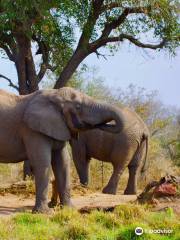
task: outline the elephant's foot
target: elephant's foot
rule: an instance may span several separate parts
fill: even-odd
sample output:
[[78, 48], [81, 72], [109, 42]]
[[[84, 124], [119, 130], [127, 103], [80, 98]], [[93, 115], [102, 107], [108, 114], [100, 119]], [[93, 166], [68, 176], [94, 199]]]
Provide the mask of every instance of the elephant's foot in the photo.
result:
[[32, 210], [32, 213], [35, 214], [39, 213], [48, 214], [52, 214], [53, 212], [53, 210], [48, 207], [47, 204], [42, 204], [44, 205], [36, 206], [36, 204]]
[[68, 192], [64, 192], [63, 194], [60, 194], [60, 205], [62, 206], [73, 207], [71, 200], [70, 191], [66, 191]]
[[58, 204], [56, 200], [55, 199], [51, 199], [51, 200], [48, 204], [48, 205], [49, 208], [53, 208], [57, 206]]
[[80, 183], [81, 187], [87, 188], [88, 187], [88, 183]]
[[103, 188], [102, 192], [106, 194], [114, 194], [115, 195], [117, 191], [118, 190], [112, 187], [107, 186]]
[[126, 188], [124, 192], [124, 195], [136, 195], [137, 193], [137, 191], [133, 189], [130, 189]]
[[74, 207], [71, 201], [72, 200], [61, 200], [60, 202], [60, 206], [63, 207], [64, 206], [72, 208]]

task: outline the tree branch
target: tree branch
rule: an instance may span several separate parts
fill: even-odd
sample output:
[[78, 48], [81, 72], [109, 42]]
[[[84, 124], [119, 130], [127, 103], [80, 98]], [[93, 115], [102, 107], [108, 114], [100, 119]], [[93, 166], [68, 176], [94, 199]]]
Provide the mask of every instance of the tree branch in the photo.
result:
[[161, 43], [155, 44], [148, 44], [140, 42], [139, 40], [130, 35], [126, 34], [120, 34], [119, 36], [115, 37], [111, 37], [100, 39], [90, 44], [90, 46], [91, 52], [95, 52], [98, 48], [104, 46], [108, 43], [116, 42], [120, 41], [122, 42], [124, 40], [128, 40], [135, 45], [139, 47], [144, 48], [154, 49], [163, 48], [165, 46], [166, 42], [166, 40], [165, 39], [160, 42]]
[[19, 87], [12, 82], [12, 80], [5, 76], [1, 74], [0, 73], [0, 78], [4, 78], [5, 79], [9, 82], [9, 86], [14, 88], [15, 89], [19, 92]]
[[107, 60], [106, 55], [99, 53], [97, 49], [96, 48], [95, 52], [97, 56], [97, 58], [102, 57], [106, 60]]
[[102, 32], [100, 39], [108, 37], [112, 30], [113, 30], [122, 24], [125, 20], [129, 14], [140, 13], [146, 13], [150, 11], [151, 7], [152, 6], [149, 6], [145, 7], [140, 7], [128, 8], [128, 7], [124, 9], [122, 13], [118, 18], [114, 20], [109, 23], [106, 23], [103, 31]]
[[0, 43], [0, 48], [2, 48], [6, 53], [10, 61], [16, 62], [15, 61], [15, 59], [13, 55], [8, 46], [2, 43]]
[[40, 82], [44, 76], [47, 70], [50, 66], [49, 65], [49, 48], [46, 43], [38, 38], [37, 36], [33, 35], [33, 40], [37, 42], [39, 48], [36, 53], [36, 55], [38, 54], [42, 54], [42, 62], [40, 68], [40, 69], [37, 75], [38, 77], [38, 82]]
[[[151, 9], [151, 5], [149, 5], [145, 7], [140, 6], [138, 7], [126, 7], [125, 6], [124, 11], [130, 13], [128, 14], [139, 13], [146, 13], [150, 11]], [[123, 9], [123, 6], [119, 3], [115, 2], [113, 3], [112, 3], [105, 5], [102, 6], [101, 11], [102, 12], [109, 10], [111, 10], [115, 8], [122, 7]]]
[[38, 83], [40, 83], [40, 82], [44, 76], [47, 70], [48, 69], [46, 64], [43, 62], [42, 61], [40, 68], [40, 69], [37, 76], [38, 76]]
[[11, 34], [3, 33], [5, 32], [0, 32], [0, 48], [4, 49], [4, 50], [6, 53], [9, 59], [10, 60], [14, 62], [16, 61], [17, 47], [13, 37]]
[[101, 7], [103, 3], [104, 0], [95, 0], [91, 2], [93, 3], [92, 4], [87, 21], [84, 26], [83, 29], [79, 42], [77, 48], [84, 47], [86, 47], [89, 43], [90, 38], [92, 34], [94, 27], [99, 16], [101, 11]]
[[111, 10], [115, 8], [121, 7], [123, 6], [119, 3], [121, 2], [112, 2], [112, 3], [104, 5], [102, 5], [101, 10], [101, 12], [103, 12], [107, 10]]

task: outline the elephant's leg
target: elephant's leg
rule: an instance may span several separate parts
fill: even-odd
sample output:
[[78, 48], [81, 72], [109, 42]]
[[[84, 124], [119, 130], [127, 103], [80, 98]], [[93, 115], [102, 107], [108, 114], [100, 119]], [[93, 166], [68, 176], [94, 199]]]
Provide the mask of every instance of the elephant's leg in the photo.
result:
[[56, 184], [57, 190], [60, 200], [60, 204], [63, 205], [71, 206], [70, 193], [70, 175], [69, 171], [70, 167], [69, 165], [70, 163], [69, 155], [67, 150], [65, 146], [63, 146], [62, 149], [54, 150], [53, 149], [52, 158], [52, 168], [54, 173]]
[[35, 181], [36, 191], [36, 201], [34, 209], [33, 207], [33, 212], [38, 212], [43, 213], [50, 212], [49, 208], [47, 204], [48, 187], [50, 172], [50, 166], [49, 164], [47, 165], [42, 165], [38, 167], [34, 166]]
[[32, 167], [30, 165], [30, 161], [29, 160], [25, 160], [23, 166], [23, 180], [26, 180], [27, 177], [33, 177]]
[[30, 134], [26, 134], [24, 141], [26, 148], [27, 153], [30, 164], [32, 166], [34, 175], [35, 177], [36, 199], [34, 209], [33, 207], [33, 212], [47, 213], [51, 210], [48, 207], [47, 202], [48, 186], [50, 173], [51, 159], [51, 144], [48, 138], [36, 133], [32, 133]]
[[107, 185], [104, 187], [102, 192], [104, 193], [111, 194], [116, 194], [119, 181], [120, 177], [122, 174], [124, 170], [124, 166], [113, 166], [113, 172], [111, 177]]
[[124, 192], [124, 194], [128, 195], [132, 194], [136, 194], [137, 192], [137, 182], [138, 170], [138, 166], [130, 165], [128, 166], [129, 174], [128, 183], [126, 188]]
[[72, 140], [71, 143], [72, 151], [73, 161], [75, 165], [80, 181], [80, 182], [83, 186], [87, 186], [89, 182], [89, 165], [90, 159], [87, 159], [86, 155], [87, 155], [86, 151], [86, 147], [84, 142], [82, 141], [84, 140]]
[[52, 195], [51, 200], [48, 204], [49, 207], [52, 208], [56, 206], [58, 201], [58, 195], [56, 183], [55, 178], [52, 182]]
[[145, 154], [144, 143], [142, 143], [140, 147], [137, 150], [131, 161], [128, 166], [129, 174], [128, 183], [126, 188], [124, 192], [124, 194], [130, 195], [131, 194], [136, 194], [137, 192], [137, 182], [139, 170], [141, 166], [142, 162], [141, 164], [144, 154]]

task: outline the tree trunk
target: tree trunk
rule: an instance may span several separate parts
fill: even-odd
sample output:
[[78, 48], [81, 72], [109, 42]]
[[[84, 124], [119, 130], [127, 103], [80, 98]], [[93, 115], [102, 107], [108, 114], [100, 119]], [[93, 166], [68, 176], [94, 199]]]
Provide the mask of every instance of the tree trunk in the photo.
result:
[[18, 78], [19, 92], [20, 95], [31, 93], [37, 90], [38, 90], [38, 84], [37, 75], [35, 70], [35, 66], [32, 55], [31, 48], [31, 42], [26, 36], [18, 34], [16, 37], [18, 52], [15, 63], [17, 71]]
[[[17, 54], [15, 63], [17, 71], [18, 78], [19, 92], [20, 95], [25, 95], [33, 92], [37, 90], [38, 90], [38, 78], [36, 73], [35, 66], [32, 54], [31, 47], [31, 41], [24, 35], [18, 34], [16, 37], [18, 52]], [[24, 178], [25, 180], [27, 176], [33, 176], [32, 168], [31, 167], [28, 160], [27, 159], [24, 163], [23, 170], [24, 174]]]
[[60, 88], [66, 85], [68, 81], [71, 77], [81, 62], [85, 59], [88, 54], [87, 53], [84, 49], [77, 48], [73, 55], [65, 67], [60, 75], [60, 76], [56, 82], [55, 86], [53, 87], [56, 89]]

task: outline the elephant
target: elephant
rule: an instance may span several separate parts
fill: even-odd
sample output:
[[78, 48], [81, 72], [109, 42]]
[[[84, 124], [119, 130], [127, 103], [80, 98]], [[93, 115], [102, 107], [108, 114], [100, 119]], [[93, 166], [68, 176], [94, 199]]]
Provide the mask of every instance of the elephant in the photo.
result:
[[95, 101], [94, 99], [72, 88], [64, 87], [60, 89], [39, 90], [28, 95], [17, 96], [17, 95], [0, 90], [0, 163], [16, 163], [28, 159], [35, 175], [35, 185], [36, 191], [35, 204], [32, 211], [44, 213], [50, 210], [47, 203], [47, 195], [48, 191], [49, 175], [52, 167], [57, 187], [57, 191], [60, 198], [60, 203], [63, 205], [71, 206], [69, 171], [69, 160], [66, 148], [66, 142], [73, 138], [77, 138], [79, 132], [82, 132], [90, 129], [97, 128], [116, 134], [122, 130], [124, 126], [123, 118], [119, 114], [116, 107], [100, 102]]
[[[124, 194], [137, 194], [137, 179], [140, 168], [143, 173], [147, 167], [147, 159], [148, 145], [149, 131], [146, 125], [140, 117], [140, 116], [130, 109], [126, 107], [124, 108], [120, 108], [118, 109], [120, 113], [123, 117], [124, 127], [118, 134], [114, 134], [97, 129], [89, 130], [79, 133], [78, 139], [74, 139], [70, 140], [70, 143], [72, 151], [72, 155], [73, 159], [79, 178], [82, 185], [87, 185], [89, 180], [88, 176], [89, 174], [89, 165], [91, 158], [94, 158], [101, 161], [106, 162], [110, 162], [113, 167], [113, 172], [107, 185], [103, 188], [103, 193], [112, 194], [116, 194], [118, 185], [119, 179], [125, 168], [128, 167], [129, 173], [129, 177], [126, 189], [125, 188]], [[57, 198], [56, 187], [53, 181], [53, 191], [50, 206], [57, 205]]]

